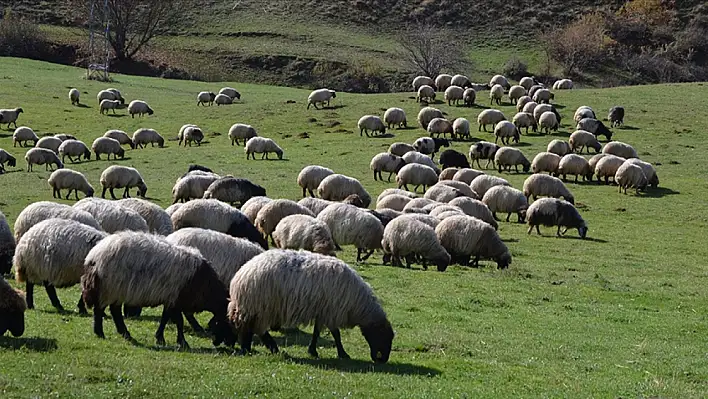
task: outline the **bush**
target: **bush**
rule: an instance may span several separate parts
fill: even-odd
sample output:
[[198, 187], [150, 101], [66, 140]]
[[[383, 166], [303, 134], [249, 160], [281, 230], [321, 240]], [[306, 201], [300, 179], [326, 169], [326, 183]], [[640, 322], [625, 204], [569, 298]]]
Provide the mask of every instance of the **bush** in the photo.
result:
[[522, 62], [518, 57], [513, 57], [508, 59], [502, 68], [502, 74], [515, 80], [519, 80], [525, 76], [529, 76], [527, 63]]
[[570, 75], [575, 71], [579, 71], [601, 61], [605, 53], [605, 20], [603, 14], [593, 13], [581, 17], [560, 30], [545, 34], [541, 38], [552, 58], [563, 66], [565, 75]]
[[5, 56], [9, 56], [31, 58], [38, 58], [44, 53], [47, 46], [46, 38], [44, 34], [35, 23], [16, 17], [9, 8], [6, 9], [3, 17], [0, 21], [0, 55]]

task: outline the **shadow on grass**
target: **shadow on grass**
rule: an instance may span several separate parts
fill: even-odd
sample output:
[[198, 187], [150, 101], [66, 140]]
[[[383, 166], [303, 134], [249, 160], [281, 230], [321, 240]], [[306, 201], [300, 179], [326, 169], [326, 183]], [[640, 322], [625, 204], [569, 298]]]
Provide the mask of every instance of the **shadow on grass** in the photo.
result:
[[628, 125], [623, 125], [619, 127], [616, 129], [623, 130], [640, 130], [640, 128]]
[[[311, 341], [312, 334], [301, 330], [297, 328], [292, 329], [286, 329], [282, 331], [280, 336], [272, 336], [280, 348], [284, 347], [299, 346], [308, 347]], [[321, 334], [318, 340], [318, 347], [323, 347], [330, 348], [335, 347], [333, 340], [325, 339]], [[325, 327], [324, 331], [327, 331]]]
[[325, 106], [320, 107], [321, 110], [334, 110], [347, 107], [343, 104], [337, 104], [339, 105]]
[[669, 188], [661, 187], [653, 188], [649, 187], [645, 193], [641, 196], [653, 198], [660, 198], [669, 195], [675, 195], [680, 194], [680, 192], [673, 190]]
[[557, 109], [563, 109], [567, 107], [565, 105], [557, 104], [552, 104], [553, 107]]
[[353, 373], [377, 373], [401, 375], [437, 376], [443, 373], [440, 370], [406, 363], [391, 362], [383, 364], [377, 364], [370, 361], [366, 361], [355, 359], [349, 359], [327, 358], [324, 359], [302, 358], [293, 357], [283, 354], [286, 359], [296, 364], [307, 365], [326, 370], [334, 370]]
[[89, 106], [90, 105], [80, 103], [76, 105], [76, 107], [81, 108], [93, 108]]
[[35, 352], [50, 352], [58, 349], [58, 341], [52, 338], [30, 337], [26, 338], [22, 337], [15, 338], [3, 336], [0, 336], [0, 348], [6, 349], [17, 350], [21, 349], [34, 351]]
[[[595, 238], [586, 236], [584, 239], [578, 236], [576, 230], [576, 235], [570, 235], [571, 231], [569, 230], [566, 234], [559, 237], [554, 234], [552, 237], [555, 237], [559, 239], [570, 240], [575, 240], [591, 242], [605, 244], [603, 243], [608, 243], [608, 241], [603, 239]], [[543, 236], [546, 237], [551, 237], [550, 235], [548, 236]]]
[[14, 132], [14, 130], [11, 130], [9, 129], [7, 130], [13, 132], [13, 133], [4, 134], [0, 134], [0, 138], [9, 138], [13, 137], [13, 136]]
[[509, 144], [509, 146], [518, 147], [523, 147], [532, 146], [532, 144], [527, 142], [518, 142], [520, 143], [515, 143]]
[[551, 132], [550, 136], [559, 137], [570, 137], [572, 133], [569, 132], [557, 131], [552, 133]]
[[381, 138], [385, 139], [389, 138], [393, 138], [396, 136], [393, 134], [389, 133], [385, 133], [383, 134], [367, 136], [367, 138], [372, 138], [381, 139]]
[[106, 114], [106, 116], [116, 118], [120, 118], [125, 117], [128, 115], [124, 114]]

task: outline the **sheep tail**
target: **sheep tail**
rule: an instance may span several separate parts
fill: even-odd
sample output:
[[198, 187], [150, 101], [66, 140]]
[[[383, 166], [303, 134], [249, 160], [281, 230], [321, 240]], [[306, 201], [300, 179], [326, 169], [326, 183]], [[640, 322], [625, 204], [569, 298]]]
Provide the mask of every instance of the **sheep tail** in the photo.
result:
[[88, 308], [93, 308], [99, 304], [100, 286], [100, 278], [95, 268], [91, 266], [86, 273], [82, 276], [81, 281], [83, 289], [82, 294], [82, 298], [84, 302]]

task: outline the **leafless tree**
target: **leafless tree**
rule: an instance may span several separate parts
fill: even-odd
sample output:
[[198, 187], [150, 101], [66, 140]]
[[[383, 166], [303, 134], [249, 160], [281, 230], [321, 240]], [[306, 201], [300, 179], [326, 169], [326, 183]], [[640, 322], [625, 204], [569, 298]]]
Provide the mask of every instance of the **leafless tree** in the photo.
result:
[[563, 66], [566, 75], [580, 70], [600, 60], [605, 53], [604, 46], [604, 38], [605, 34], [604, 19], [600, 13], [585, 15], [561, 29], [546, 33], [541, 36], [541, 40], [544, 44], [550, 56]]
[[441, 28], [428, 24], [418, 24], [412, 29], [401, 34], [397, 40], [401, 49], [401, 54], [406, 67], [427, 76], [434, 78], [443, 71], [452, 71], [465, 65], [463, 53], [460, 46], [460, 42], [452, 40], [455, 36], [449, 29]]

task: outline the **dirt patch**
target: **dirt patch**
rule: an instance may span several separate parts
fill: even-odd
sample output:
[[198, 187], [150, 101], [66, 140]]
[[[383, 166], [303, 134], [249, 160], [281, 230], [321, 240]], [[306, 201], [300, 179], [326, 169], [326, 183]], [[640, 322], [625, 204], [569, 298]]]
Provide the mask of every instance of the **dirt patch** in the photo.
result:
[[297, 137], [302, 139], [306, 139], [310, 138], [310, 134], [309, 136], [308, 132], [302, 132], [297, 135]]
[[331, 121], [326, 124], [326, 126], [330, 128], [335, 127], [341, 125], [341, 123], [340, 122], [335, 120], [336, 121]]

